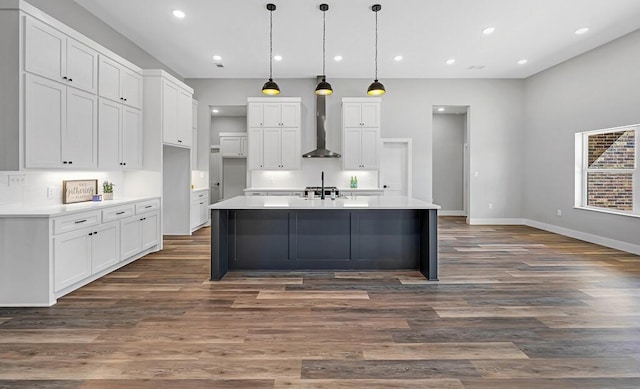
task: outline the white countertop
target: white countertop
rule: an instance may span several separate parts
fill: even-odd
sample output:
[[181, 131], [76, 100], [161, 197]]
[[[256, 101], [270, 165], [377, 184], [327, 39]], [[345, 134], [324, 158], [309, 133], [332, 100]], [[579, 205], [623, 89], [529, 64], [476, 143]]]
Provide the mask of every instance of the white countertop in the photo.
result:
[[440, 209], [440, 206], [416, 199], [403, 196], [363, 196], [340, 198], [333, 200], [328, 198], [324, 200], [317, 198], [310, 200], [295, 196], [239, 196], [210, 205], [209, 209]]
[[101, 209], [106, 207], [122, 205], [135, 202], [159, 198], [160, 197], [123, 197], [112, 200], [107, 200], [96, 202], [85, 202], [69, 204], [35, 204], [13, 205], [6, 205], [0, 206], [0, 217], [51, 217]]
[[[304, 192], [305, 188], [246, 188], [243, 192]], [[339, 187], [337, 191], [344, 192], [379, 192], [381, 193], [385, 190], [382, 188], [348, 188], [344, 187], [344, 188]]]

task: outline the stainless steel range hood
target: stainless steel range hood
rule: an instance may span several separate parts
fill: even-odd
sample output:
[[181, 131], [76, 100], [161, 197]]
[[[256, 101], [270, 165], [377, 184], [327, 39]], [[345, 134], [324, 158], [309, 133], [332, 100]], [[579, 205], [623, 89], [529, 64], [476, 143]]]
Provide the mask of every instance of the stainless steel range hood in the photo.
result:
[[[326, 96], [322, 95], [316, 95], [316, 138], [317, 140], [316, 149], [302, 155], [305, 158], [340, 158], [341, 155], [326, 149]], [[318, 77], [318, 82], [323, 78]]]

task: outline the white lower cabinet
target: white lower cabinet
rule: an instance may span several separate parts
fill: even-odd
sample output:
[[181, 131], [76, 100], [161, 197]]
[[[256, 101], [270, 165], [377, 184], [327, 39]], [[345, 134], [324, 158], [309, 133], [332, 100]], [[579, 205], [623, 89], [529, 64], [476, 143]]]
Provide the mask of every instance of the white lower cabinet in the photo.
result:
[[206, 224], [209, 220], [209, 197], [207, 193], [208, 189], [203, 190], [199, 190], [192, 193], [191, 207], [191, 226], [192, 232], [196, 230], [200, 227]]
[[100, 211], [91, 211], [55, 217], [52, 222], [53, 272], [53, 295], [59, 297], [97, 278], [100, 274], [117, 268], [148, 252], [155, 247], [160, 248], [160, 200], [156, 198], [104, 208]]

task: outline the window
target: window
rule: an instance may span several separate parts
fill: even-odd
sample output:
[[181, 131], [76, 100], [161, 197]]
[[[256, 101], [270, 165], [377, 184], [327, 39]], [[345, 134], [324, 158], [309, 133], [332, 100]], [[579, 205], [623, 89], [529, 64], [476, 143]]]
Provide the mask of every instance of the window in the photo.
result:
[[623, 213], [640, 214], [640, 203], [638, 194], [640, 190], [640, 174], [637, 168], [639, 159], [636, 144], [639, 125], [586, 132], [576, 134], [576, 206]]

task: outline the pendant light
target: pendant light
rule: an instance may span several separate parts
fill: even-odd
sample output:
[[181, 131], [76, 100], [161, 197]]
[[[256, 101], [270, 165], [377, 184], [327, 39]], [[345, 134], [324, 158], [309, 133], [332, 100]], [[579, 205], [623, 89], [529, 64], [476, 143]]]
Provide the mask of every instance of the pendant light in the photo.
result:
[[328, 4], [322, 4], [318, 7], [323, 13], [323, 47], [322, 51], [323, 63], [322, 79], [317, 86], [315, 92], [316, 95], [331, 95], [333, 92], [331, 85], [326, 81], [325, 65], [325, 61], [326, 23], [325, 18], [326, 12], [329, 8]]
[[367, 93], [369, 95], [376, 96], [384, 94], [386, 92], [383, 84], [378, 81], [378, 67], [377, 63], [378, 55], [378, 13], [381, 9], [381, 4], [376, 4], [371, 7], [371, 9], [375, 14], [375, 78], [373, 83], [369, 87]]
[[272, 73], [273, 55], [273, 45], [272, 32], [273, 28], [272, 17], [273, 11], [276, 10], [276, 5], [271, 3], [266, 4], [266, 8], [270, 13], [270, 61], [269, 78], [267, 82], [263, 85], [262, 89], [262, 93], [266, 95], [276, 95], [280, 94], [280, 89], [278, 85], [273, 81]]

